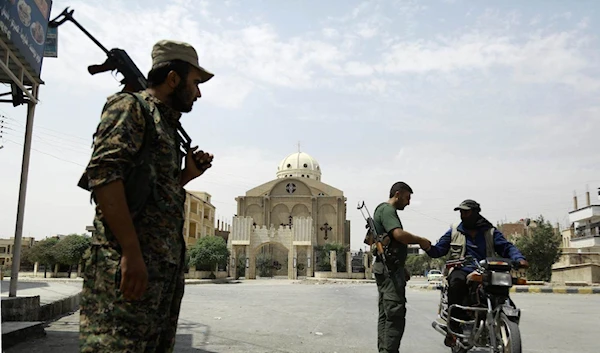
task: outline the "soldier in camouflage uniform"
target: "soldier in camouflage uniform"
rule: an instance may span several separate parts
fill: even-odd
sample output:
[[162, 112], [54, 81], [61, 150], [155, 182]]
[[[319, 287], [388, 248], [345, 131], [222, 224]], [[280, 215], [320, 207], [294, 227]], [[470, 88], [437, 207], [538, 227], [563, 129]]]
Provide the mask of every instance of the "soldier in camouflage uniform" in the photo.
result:
[[[204, 173], [211, 165], [213, 156], [193, 148], [184, 153], [180, 150], [177, 129], [182, 112], [190, 112], [195, 100], [201, 96], [198, 85], [212, 78], [213, 74], [199, 66], [196, 50], [187, 43], [160, 40], [152, 49], [152, 69], [148, 75], [148, 89], [135, 94], [121, 93], [109, 97], [104, 109], [95, 135], [93, 153], [79, 186], [91, 191], [96, 203], [95, 230], [91, 247], [84, 255], [84, 281], [81, 301], [80, 352], [172, 352], [174, 343], [181, 302], [184, 292], [185, 243], [183, 237], [185, 184]], [[147, 152], [145, 161], [140, 164], [138, 156]], [[185, 158], [185, 169], [180, 169]]]

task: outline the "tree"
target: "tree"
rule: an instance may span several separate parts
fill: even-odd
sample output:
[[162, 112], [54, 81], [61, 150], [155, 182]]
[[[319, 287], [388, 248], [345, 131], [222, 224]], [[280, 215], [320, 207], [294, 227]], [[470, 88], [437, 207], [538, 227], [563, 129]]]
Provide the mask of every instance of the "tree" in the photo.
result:
[[405, 266], [411, 275], [423, 275], [427, 271], [434, 269], [442, 270], [449, 256], [447, 255], [440, 258], [431, 258], [426, 254], [412, 254], [407, 257], [406, 261]]
[[336, 258], [337, 272], [345, 272], [347, 264], [345, 259], [346, 257], [346, 253], [350, 250], [343, 245], [339, 243], [327, 243], [323, 245], [318, 245], [314, 247], [315, 256], [316, 256], [318, 260], [316, 266], [318, 271], [331, 271], [330, 255], [330, 251], [334, 250], [336, 253]]
[[527, 271], [527, 277], [531, 280], [550, 281], [552, 273], [552, 265], [560, 258], [562, 238], [554, 229], [550, 223], [543, 218], [543, 216], [539, 216], [536, 222], [537, 226], [529, 228], [528, 232], [516, 240], [515, 245], [526, 258], [529, 264]]
[[190, 266], [194, 266], [197, 268], [209, 268], [211, 272], [211, 278], [216, 278], [216, 277], [213, 271], [217, 265], [227, 264], [227, 261], [229, 254], [225, 240], [221, 237], [215, 236], [208, 236], [199, 239], [190, 251]]
[[51, 238], [47, 238], [35, 243], [27, 255], [29, 261], [36, 262], [44, 265], [44, 279], [47, 275], [47, 269], [48, 267], [52, 268], [58, 262], [55, 256], [54, 247], [59, 242], [58, 238], [53, 237]]
[[75, 234], [71, 234], [60, 240], [54, 247], [53, 252], [58, 263], [69, 266], [68, 275], [70, 279], [73, 264], [74, 265], [78, 265], [81, 260], [84, 253], [91, 245], [91, 239], [82, 235]]

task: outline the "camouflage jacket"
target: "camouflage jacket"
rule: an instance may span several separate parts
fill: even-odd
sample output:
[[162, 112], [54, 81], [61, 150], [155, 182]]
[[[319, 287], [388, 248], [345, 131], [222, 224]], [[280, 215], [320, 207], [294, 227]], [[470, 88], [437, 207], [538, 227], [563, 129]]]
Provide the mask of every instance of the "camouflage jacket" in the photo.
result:
[[[185, 247], [183, 237], [185, 190], [180, 184], [182, 157], [178, 142], [176, 128], [182, 113], [177, 112], [146, 92], [140, 92], [141, 96], [147, 103], [154, 121], [156, 133], [150, 155], [153, 175], [156, 179], [153, 194], [147, 201], [138, 216], [134, 218], [134, 224], [144, 257], [179, 264]], [[88, 187], [92, 189], [119, 179], [123, 180], [127, 171], [133, 164], [133, 157], [140, 149], [144, 138], [145, 122], [141, 104], [130, 94], [116, 94], [109, 97], [103, 109], [102, 116], [95, 135], [92, 157], [85, 171], [88, 179]], [[97, 205], [94, 223], [95, 229], [92, 243], [119, 248], [118, 241], [104, 222], [100, 209]]]

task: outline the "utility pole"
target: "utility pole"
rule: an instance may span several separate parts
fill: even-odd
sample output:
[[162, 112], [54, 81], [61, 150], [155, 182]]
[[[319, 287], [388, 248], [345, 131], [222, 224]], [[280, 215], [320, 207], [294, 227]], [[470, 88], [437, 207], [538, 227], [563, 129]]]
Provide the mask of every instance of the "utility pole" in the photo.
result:
[[28, 106], [26, 128], [25, 138], [23, 150], [22, 168], [21, 175], [16, 224], [13, 251], [12, 265], [9, 292], [9, 297], [15, 297], [17, 288], [18, 276], [20, 265], [20, 261], [24, 215], [29, 166], [33, 126], [35, 109], [37, 103], [39, 84], [34, 84], [32, 88], [34, 100], [28, 100]]

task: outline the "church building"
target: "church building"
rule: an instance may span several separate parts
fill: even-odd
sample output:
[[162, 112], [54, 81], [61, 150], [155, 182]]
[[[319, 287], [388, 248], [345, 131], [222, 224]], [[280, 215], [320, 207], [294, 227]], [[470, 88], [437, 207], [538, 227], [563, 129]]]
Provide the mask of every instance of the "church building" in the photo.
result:
[[[247, 279], [255, 279], [257, 275], [261, 277], [266, 276], [285, 275], [292, 280], [300, 276], [313, 276], [315, 264], [314, 247], [328, 243], [340, 244], [349, 249], [350, 239], [350, 223], [346, 218], [346, 199], [342, 191], [323, 182], [321, 167], [315, 159], [303, 152], [296, 152], [283, 159], [277, 168], [276, 178], [247, 191], [245, 195], [237, 197], [237, 215], [233, 218], [228, 243], [231, 255], [230, 270], [235, 271], [240, 265], [238, 260], [245, 257], [245, 268], [242, 275]], [[233, 271], [230, 276], [236, 276]]]

